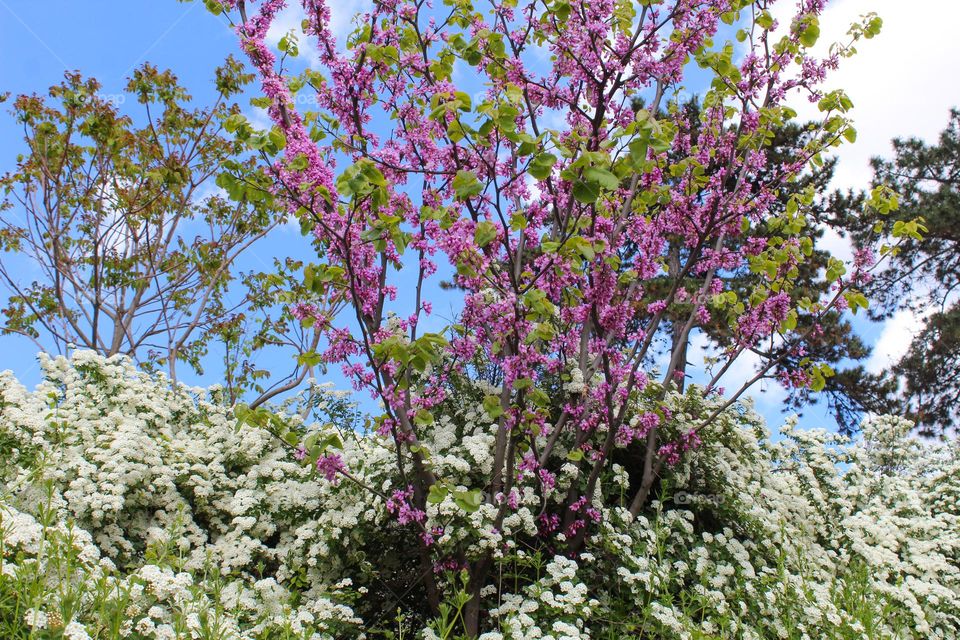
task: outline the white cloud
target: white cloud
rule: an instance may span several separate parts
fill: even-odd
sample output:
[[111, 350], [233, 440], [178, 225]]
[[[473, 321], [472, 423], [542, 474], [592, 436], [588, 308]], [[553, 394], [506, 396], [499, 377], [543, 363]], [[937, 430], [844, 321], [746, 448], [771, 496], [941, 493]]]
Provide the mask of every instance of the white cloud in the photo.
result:
[[[947, 124], [949, 108], [960, 103], [960, 84], [950, 79], [956, 77], [955, 65], [960, 56], [960, 39], [956, 34], [956, 25], [960, 23], [960, 3], [956, 0], [833, 0], [821, 16], [821, 36], [817, 46], [822, 55], [833, 42], [846, 41], [848, 27], [865, 13], [874, 12], [883, 19], [883, 29], [876, 38], [859, 41], [856, 56], [840, 61], [840, 68], [828, 77], [827, 88], [843, 88], [855, 104], [853, 115], [858, 133], [857, 142], [844, 145], [837, 150], [839, 160], [833, 185], [840, 188], [862, 188], [867, 186], [872, 175], [869, 165], [870, 157], [891, 155], [891, 139], [895, 137], [919, 137], [933, 142]], [[777, 7], [777, 17], [782, 25], [788, 22], [796, 3], [785, 1]], [[817, 107], [800, 99], [795, 106], [803, 117], [812, 118], [818, 115]]]
[[896, 312], [884, 325], [883, 329], [874, 347], [871, 356], [865, 365], [868, 372], [876, 374], [881, 372], [899, 360], [907, 351], [912, 340], [922, 328], [925, 316], [929, 315], [929, 311], [916, 312], [908, 309], [904, 309]]
[[201, 205], [211, 198], [215, 197], [229, 201], [229, 196], [226, 190], [218, 186], [213, 179], [209, 179], [197, 188], [193, 195], [192, 202], [197, 205]]
[[[314, 67], [319, 64], [319, 56], [314, 39], [305, 35], [301, 27], [305, 14], [303, 6], [297, 2], [288, 6], [277, 15], [266, 36], [266, 43], [274, 49], [282, 37], [291, 32], [296, 35], [301, 58]], [[354, 27], [353, 19], [357, 14], [368, 10], [371, 6], [371, 0], [337, 0], [328, 3], [330, 10], [330, 28], [337, 41], [338, 48], [345, 49], [347, 37]]]
[[[725, 388], [725, 395], [730, 396], [756, 375], [763, 362], [762, 358], [751, 350], [740, 355], [718, 381], [718, 386]], [[758, 409], [771, 415], [782, 409], [788, 393], [776, 380], [763, 379], [747, 389], [744, 396], [753, 398]], [[704, 365], [708, 358], [716, 357], [718, 352], [704, 332], [696, 331], [691, 337], [687, 357], [695, 382], [699, 384], [707, 384], [711, 375], [703, 375], [702, 380], [698, 374], [704, 370]], [[725, 361], [723, 360], [714, 365], [714, 371], [719, 371]]]
[[266, 43], [275, 50], [281, 38], [292, 32], [296, 37], [301, 57], [307, 60], [311, 66], [315, 66], [319, 60], [317, 50], [312, 39], [306, 36], [301, 28], [301, 24], [305, 16], [303, 8], [299, 3], [295, 3], [282, 10], [274, 19], [266, 35]]
[[368, 11], [372, 6], [372, 0], [337, 0], [328, 3], [331, 13], [330, 27], [341, 47], [345, 46], [346, 36], [354, 29], [353, 19], [356, 14]]
[[[821, 33], [816, 53], [823, 56], [833, 42], [847, 42], [847, 28], [865, 14], [873, 11], [884, 21], [881, 33], [873, 39], [857, 42], [857, 55], [840, 61], [840, 68], [829, 75], [824, 87], [844, 89], [855, 105], [852, 115], [858, 134], [856, 143], [843, 145], [835, 151], [838, 161], [832, 187], [864, 189], [873, 177], [869, 162], [872, 157], [890, 157], [892, 153], [891, 139], [917, 137], [933, 143], [947, 124], [950, 107], [960, 105], [960, 84], [950, 79], [956, 77], [955, 65], [960, 56], [960, 39], [956, 35], [956, 25], [960, 23], [960, 3], [956, 0], [833, 0], [820, 18]], [[865, 368], [875, 374], [899, 360], [906, 352], [913, 337], [921, 327], [927, 312], [901, 310], [885, 323]], [[851, 254], [849, 241], [828, 229], [820, 245], [838, 257], [849, 260]], [[792, 101], [801, 119], [815, 119], [819, 114], [817, 107], [803, 98]], [[775, 16], [785, 29], [797, 3], [784, 0], [776, 7]]]
[[837, 258], [847, 263], [852, 263], [854, 256], [853, 248], [849, 238], [844, 237], [834, 228], [827, 226], [823, 226], [824, 234], [817, 243], [817, 247], [827, 252], [832, 256]]
[[244, 112], [244, 115], [253, 127], [260, 130], [270, 130], [274, 125], [266, 109], [254, 106]]
[[529, 176], [528, 175], [526, 181], [529, 194], [528, 202], [532, 203], [541, 201], [542, 197], [542, 191], [539, 186], [539, 181]]

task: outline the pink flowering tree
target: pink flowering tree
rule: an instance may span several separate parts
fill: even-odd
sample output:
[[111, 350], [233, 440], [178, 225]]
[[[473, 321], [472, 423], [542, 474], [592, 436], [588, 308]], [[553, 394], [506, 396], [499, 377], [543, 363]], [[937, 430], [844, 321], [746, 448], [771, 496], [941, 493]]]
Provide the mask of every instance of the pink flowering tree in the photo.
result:
[[[261, 83], [264, 105], [276, 126], [260, 133], [238, 115], [230, 124], [237, 135], [261, 151], [278, 197], [298, 216], [322, 259], [304, 273], [307, 287], [330, 300], [334, 315], [303, 304], [294, 310], [305, 324], [322, 329], [325, 344], [308, 358], [341, 367], [356, 387], [383, 403], [374, 430], [395, 453], [392, 487], [369, 487], [407, 534], [429, 608], [436, 613], [449, 595], [433, 567], [464, 570], [463, 630], [472, 638], [483, 629], [482, 599], [498, 558], [496, 548], [436, 543], [444, 529], [427, 519], [428, 506], [452, 498], [465, 513], [493, 513], [484, 527], [500, 531], [523, 497], [535, 494], [538, 533], [525, 542], [534, 548], [575, 557], [588, 542], [607, 506], [599, 484], [618, 459], [629, 474], [621, 507], [636, 517], [656, 494], [662, 476], [751, 385], [775, 372], [785, 384], [821, 386], [830, 369], [801, 356], [825, 313], [867, 305], [858, 288], [875, 261], [864, 253], [850, 266], [831, 259], [823, 275], [831, 284], [830, 295], [810, 300], [793, 289], [812, 248], [803, 234], [812, 192], [793, 193], [784, 207], [774, 207], [782, 190], [830, 148], [854, 137], [846, 95], [819, 87], [856, 40], [876, 34], [880, 21], [869, 16], [824, 58], [812, 55], [825, 0], [800, 0], [786, 24], [773, 19], [773, 0], [511, 0], [379, 1], [357, 18], [346, 48], [338, 46], [325, 0], [303, 0], [304, 30], [319, 58], [311, 69], [293, 74], [287, 68], [299, 45], [291, 35], [274, 52], [264, 40], [285, 0], [220, 0], [207, 6], [228, 15]], [[492, 432], [490, 473], [472, 473], [472, 487], [439, 473], [427, 442], [456, 403], [480, 405]], [[688, 392], [701, 400], [676, 406], [690, 332], [709, 321], [726, 323], [733, 338]], [[818, 102], [822, 117], [784, 163], [773, 165], [764, 152], [775, 130], [796, 116], [789, 101]], [[299, 443], [299, 454], [335, 483], [357, 478], [329, 441]], [[724, 392], [721, 379], [738, 356], [766, 344], [775, 352], [741, 387]], [[696, 124], [680, 106], [684, 85], [703, 85]], [[427, 331], [437, 302], [456, 305], [457, 317], [441, 330]], [[746, 297], [724, 286], [726, 273], [755, 273], [753, 288]], [[574, 465], [577, 479], [559, 494], [554, 487], [559, 468]], [[895, 205], [890, 195], [878, 190], [870, 203], [881, 210]], [[661, 337], [669, 330], [676, 348], [663, 350]], [[783, 369], [784, 353], [798, 366]], [[305, 94], [316, 109], [302, 110]]]

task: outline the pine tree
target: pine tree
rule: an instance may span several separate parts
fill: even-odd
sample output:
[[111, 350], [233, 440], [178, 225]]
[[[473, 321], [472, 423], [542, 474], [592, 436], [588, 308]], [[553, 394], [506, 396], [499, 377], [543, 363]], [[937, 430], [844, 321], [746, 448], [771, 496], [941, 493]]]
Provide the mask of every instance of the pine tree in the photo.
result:
[[867, 195], [862, 193], [835, 194], [830, 201], [835, 223], [848, 232], [855, 246], [866, 247], [876, 229], [892, 236], [897, 228], [917, 220], [922, 226], [922, 237], [906, 238], [871, 284], [868, 293], [874, 306], [871, 312], [874, 319], [887, 319], [899, 310], [912, 310], [924, 319], [906, 354], [881, 374], [847, 380], [847, 395], [854, 412], [902, 412], [916, 420], [922, 433], [933, 435], [955, 430], [960, 422], [960, 301], [957, 294], [960, 283], [960, 110], [953, 109], [947, 127], [933, 145], [916, 138], [893, 140], [893, 159], [874, 158], [872, 188], [886, 187], [899, 193], [900, 208], [885, 215], [863, 210], [862, 205]]

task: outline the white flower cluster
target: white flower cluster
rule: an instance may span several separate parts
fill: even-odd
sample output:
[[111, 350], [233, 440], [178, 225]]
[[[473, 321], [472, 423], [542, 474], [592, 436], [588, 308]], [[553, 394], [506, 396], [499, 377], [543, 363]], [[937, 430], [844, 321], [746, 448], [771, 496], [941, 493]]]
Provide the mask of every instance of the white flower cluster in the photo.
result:
[[747, 413], [740, 424], [708, 439], [670, 479], [680, 485], [665, 494], [652, 519], [634, 520], [619, 508], [607, 509], [596, 546], [617, 557], [617, 589], [629, 588], [645, 629], [656, 637], [696, 638], [705, 635], [745, 638], [960, 638], [960, 449], [957, 442], [923, 443], [909, 436], [911, 425], [900, 418], [882, 417], [865, 422], [862, 439], [852, 442], [828, 432], [799, 430], [791, 420], [782, 430], [782, 438], [772, 442], [755, 416]]
[[[421, 429], [418, 447], [442, 485], [420, 513], [413, 507], [392, 440], [332, 426], [308, 427], [286, 417], [302, 433], [337, 434], [343, 445], [335, 450], [353, 479], [324, 480], [295, 459], [290, 448], [263, 427], [241, 423], [209, 393], [139, 373], [128, 361], [79, 351], [70, 358], [42, 358], [46, 381], [30, 393], [8, 373], [0, 374], [0, 593], [15, 593], [17, 625], [74, 639], [89, 637], [194, 638], [349, 638], [396, 629], [386, 617], [420, 596], [403, 597], [428, 568], [446, 599], [461, 593], [463, 561], [486, 556], [494, 563], [481, 594], [483, 640], [633, 637], [666, 638], [960, 638], [960, 447], [956, 442], [924, 443], [910, 437], [910, 424], [890, 416], [868, 420], [857, 441], [789, 424], [773, 439], [746, 405], [737, 405], [701, 435], [704, 442], [676, 466], [665, 469], [651, 508], [635, 519], [626, 509], [633, 470], [625, 457], [608, 467], [595, 486], [585, 549], [574, 558], [564, 555], [566, 538], [554, 522], [552, 536], [539, 529], [572, 489], [586, 487], [585, 466], [561, 438], [544, 486], [531, 458], [519, 461], [512, 488], [494, 496], [483, 493], [492, 464], [497, 428], [481, 404], [496, 389], [480, 384], [432, 411], [433, 421]], [[667, 397], [675, 424], [695, 424], [713, 401], [691, 394]], [[413, 634], [432, 639], [443, 625], [414, 616]], [[541, 451], [551, 428], [546, 424], [536, 446]], [[428, 559], [418, 555], [429, 537]]]
[[[79, 350], [69, 359], [40, 356], [47, 380], [30, 393], [7, 372], [0, 374], [0, 541], [3, 576], [43, 597], [25, 621], [32, 628], [60, 626], [64, 637], [82, 638], [82, 622], [57, 619], [57, 606], [82, 594], [80, 610], [99, 613], [93, 629], [107, 616], [119, 615], [113, 632], [120, 637], [169, 638], [194, 637], [251, 638], [268, 631], [285, 629], [291, 638], [324, 638], [360, 622], [349, 607], [336, 600], [334, 590], [311, 574], [298, 584], [304, 595], [293, 608], [290, 590], [276, 581], [305, 571], [304, 531], [354, 526], [364, 509], [362, 502], [339, 503], [323, 496], [324, 489], [269, 431], [236, 422], [227, 408], [211, 403], [204, 391], [173, 386], [139, 372], [124, 358], [104, 358]], [[275, 567], [275, 577], [258, 579], [264, 565]], [[135, 568], [124, 576], [116, 566]]]
[[[577, 579], [578, 565], [574, 560], [557, 555], [544, 567], [545, 575], [518, 594], [504, 593], [500, 595], [500, 605], [490, 610], [490, 614], [498, 623], [500, 631], [484, 633], [479, 640], [520, 640], [531, 639], [554, 640], [586, 640], [590, 638], [588, 623], [594, 609], [599, 606], [599, 602], [589, 597], [589, 587]], [[589, 562], [593, 558], [588, 556], [580, 559]], [[524, 553], [518, 553], [519, 558], [524, 558]]]

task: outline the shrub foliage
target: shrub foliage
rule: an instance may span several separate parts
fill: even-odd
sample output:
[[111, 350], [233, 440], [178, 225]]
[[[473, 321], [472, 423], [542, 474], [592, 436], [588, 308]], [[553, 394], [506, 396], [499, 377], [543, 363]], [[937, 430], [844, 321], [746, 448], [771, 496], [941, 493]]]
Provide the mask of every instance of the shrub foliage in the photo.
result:
[[[313, 400], [330, 422], [306, 425], [287, 410], [240, 419], [218, 398], [223, 392], [171, 386], [166, 378], [139, 373], [128, 360], [77, 350], [70, 359], [41, 357], [46, 379], [35, 391], [26, 391], [9, 372], [0, 375], [0, 455], [2, 459], [0, 614], [2, 637], [250, 638], [461, 637], [466, 577], [458, 557], [489, 549], [494, 560], [481, 600], [482, 639], [533, 638], [953, 638], [960, 630], [960, 452], [957, 442], [928, 444], [909, 436], [910, 422], [888, 416], [866, 421], [856, 442], [821, 431], [798, 430], [791, 421], [773, 438], [747, 403], [730, 406], [704, 434], [702, 445], [669, 471], [658, 499], [636, 518], [629, 512], [628, 470], [615, 462], [598, 483], [592, 506], [598, 529], [576, 558], [533, 544], [544, 524], [539, 494], [521, 482], [510, 515], [495, 529], [496, 510], [466, 491], [490, 467], [497, 425], [482, 408], [483, 389], [460, 388], [456, 402], [443, 403], [423, 437], [435, 465], [454, 486], [419, 513], [389, 488], [398, 484], [395, 441], [357, 427], [356, 414], [338, 393], [316, 388]], [[335, 442], [351, 474], [331, 481], [280, 437], [287, 430]], [[680, 424], [714, 404], [695, 387], [667, 398]], [[433, 613], [421, 594], [423, 570], [433, 572], [445, 595], [439, 613]], [[566, 494], [582, 472], [571, 460], [552, 478], [552, 493]], [[411, 531], [428, 538], [434, 554], [427, 567], [408, 547]]]

